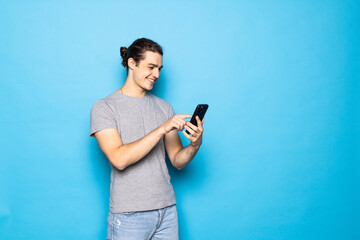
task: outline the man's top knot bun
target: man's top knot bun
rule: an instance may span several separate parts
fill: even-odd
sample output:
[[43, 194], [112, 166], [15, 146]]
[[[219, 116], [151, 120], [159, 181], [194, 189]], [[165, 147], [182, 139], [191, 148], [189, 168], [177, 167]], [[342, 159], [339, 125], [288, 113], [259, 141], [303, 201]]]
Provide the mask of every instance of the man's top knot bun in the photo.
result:
[[122, 64], [125, 68], [127, 65], [127, 59], [128, 61], [127, 57], [127, 53], [128, 49], [125, 47], [121, 47], [120, 50], [120, 54], [123, 60], [122, 63]]

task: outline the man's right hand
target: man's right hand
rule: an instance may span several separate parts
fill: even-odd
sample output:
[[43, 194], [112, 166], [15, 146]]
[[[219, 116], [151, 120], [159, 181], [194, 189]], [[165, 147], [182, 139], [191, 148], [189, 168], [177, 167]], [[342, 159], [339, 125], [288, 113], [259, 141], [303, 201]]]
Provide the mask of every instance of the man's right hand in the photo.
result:
[[162, 123], [161, 128], [164, 132], [164, 134], [166, 134], [174, 130], [181, 131], [184, 129], [186, 122], [184, 119], [191, 118], [192, 116], [193, 115], [184, 114], [182, 115], [176, 115], [163, 124]]

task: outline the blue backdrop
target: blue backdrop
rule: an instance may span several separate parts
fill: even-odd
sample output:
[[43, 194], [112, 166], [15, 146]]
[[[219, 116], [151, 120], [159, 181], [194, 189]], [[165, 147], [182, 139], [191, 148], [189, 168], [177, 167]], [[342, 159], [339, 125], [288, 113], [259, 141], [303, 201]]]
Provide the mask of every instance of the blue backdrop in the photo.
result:
[[94, 139], [89, 137], [89, 117], [92, 104], [97, 100], [120, 88], [124, 82], [126, 74], [119, 55], [119, 46], [128, 46], [138, 37], [148, 37], [160, 43], [164, 49], [164, 67], [160, 80], [156, 83], [154, 93], [171, 103], [176, 112], [191, 114], [198, 103], [207, 103], [210, 107], [206, 116], [203, 146], [193, 162], [182, 171], [170, 170], [178, 202], [181, 239], [360, 239], [359, 136], [359, 96], [360, 64], [359, 39], [360, 5], [358, 1], [175, 1], [1, 1], [0, 6], [0, 162], [0, 239], [105, 239], [109, 191], [109, 165]]

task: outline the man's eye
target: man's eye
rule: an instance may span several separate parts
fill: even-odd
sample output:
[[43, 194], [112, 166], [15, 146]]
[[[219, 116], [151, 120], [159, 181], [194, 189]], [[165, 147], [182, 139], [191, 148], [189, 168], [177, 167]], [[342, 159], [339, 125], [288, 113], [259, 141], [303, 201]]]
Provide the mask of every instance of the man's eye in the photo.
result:
[[155, 67], [150, 67], [148, 68], [152, 70], [154, 68]]

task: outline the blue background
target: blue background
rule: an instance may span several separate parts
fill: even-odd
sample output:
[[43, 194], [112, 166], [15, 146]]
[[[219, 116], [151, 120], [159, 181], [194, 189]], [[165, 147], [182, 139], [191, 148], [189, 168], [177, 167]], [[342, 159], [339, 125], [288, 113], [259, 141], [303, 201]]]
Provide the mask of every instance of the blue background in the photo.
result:
[[128, 46], [138, 37], [149, 37], [164, 47], [164, 67], [160, 80], [156, 83], [154, 93], [171, 103], [176, 112], [191, 114], [198, 103], [208, 103], [210, 107], [206, 116], [203, 146], [193, 162], [180, 172], [169, 168], [177, 197], [181, 239], [360, 239], [359, 92], [360, 68], [359, 35], [359, 1], [164, 1], [1, 1], [0, 6], [0, 150], [0, 239], [105, 239], [109, 191], [109, 165], [94, 139], [89, 137], [89, 115], [92, 104], [97, 100], [120, 88], [127, 76], [119, 55], [119, 46]]

